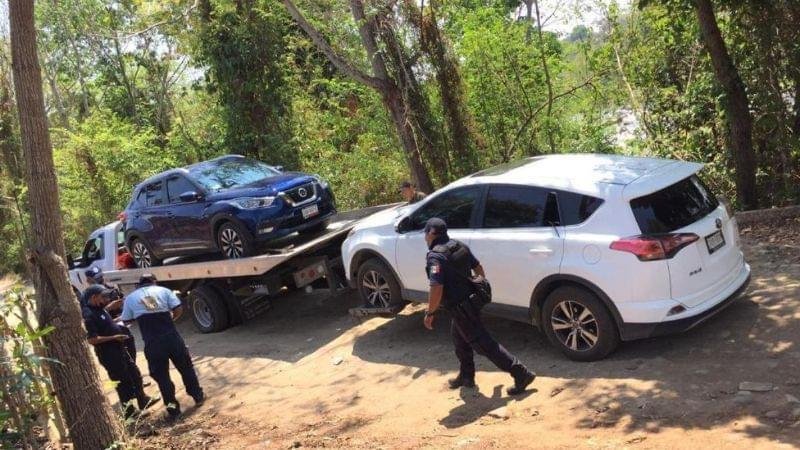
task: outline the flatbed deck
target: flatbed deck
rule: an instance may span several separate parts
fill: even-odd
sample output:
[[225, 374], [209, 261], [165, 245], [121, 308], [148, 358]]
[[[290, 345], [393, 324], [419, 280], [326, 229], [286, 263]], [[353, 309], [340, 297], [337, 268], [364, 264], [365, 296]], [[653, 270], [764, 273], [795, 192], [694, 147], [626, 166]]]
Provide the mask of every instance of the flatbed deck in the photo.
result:
[[159, 281], [172, 281], [243, 277], [262, 275], [283, 263], [295, 257], [310, 253], [334, 240], [347, 234], [359, 220], [378, 211], [392, 207], [397, 205], [383, 205], [340, 213], [333, 217], [327, 229], [315, 234], [303, 235], [294, 234], [271, 242], [265, 246], [264, 253], [257, 256], [231, 260], [212, 255], [209, 261], [209, 257], [175, 258], [166, 260], [164, 265], [147, 268], [125, 269], [105, 272], [105, 279], [124, 289], [137, 283], [140, 276], [146, 273], [154, 274]]

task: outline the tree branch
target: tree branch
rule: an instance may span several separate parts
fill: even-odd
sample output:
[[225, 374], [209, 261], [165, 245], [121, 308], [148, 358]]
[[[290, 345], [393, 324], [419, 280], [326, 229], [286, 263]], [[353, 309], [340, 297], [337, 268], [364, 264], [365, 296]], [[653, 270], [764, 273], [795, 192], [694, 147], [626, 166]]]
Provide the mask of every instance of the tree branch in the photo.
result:
[[[528, 116], [524, 122], [518, 129], [513, 140], [506, 153], [510, 154], [513, 150], [522, 133], [528, 126], [535, 117], [551, 103], [550, 98], [549, 100], [542, 104]], [[594, 87], [593, 80], [606, 74], [602, 72], [591, 77], [582, 83], [552, 97], [552, 102], [568, 95], [572, 94], [576, 91], [584, 87], [589, 86]]]
[[315, 45], [340, 72], [356, 81], [378, 90], [384, 89], [386, 81], [372, 76], [360, 70], [336, 52], [318, 30], [306, 20], [302, 14], [291, 0], [282, 0], [289, 13], [300, 28], [305, 32]]

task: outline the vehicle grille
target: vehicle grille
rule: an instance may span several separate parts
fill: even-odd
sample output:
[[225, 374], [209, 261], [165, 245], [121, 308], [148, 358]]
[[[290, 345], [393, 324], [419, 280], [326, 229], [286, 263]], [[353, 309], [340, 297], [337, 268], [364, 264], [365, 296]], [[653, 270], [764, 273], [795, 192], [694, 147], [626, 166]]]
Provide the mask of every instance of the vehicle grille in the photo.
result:
[[286, 191], [285, 193], [286, 197], [290, 199], [294, 204], [300, 204], [311, 200], [316, 197], [316, 188], [313, 182], [307, 183]]

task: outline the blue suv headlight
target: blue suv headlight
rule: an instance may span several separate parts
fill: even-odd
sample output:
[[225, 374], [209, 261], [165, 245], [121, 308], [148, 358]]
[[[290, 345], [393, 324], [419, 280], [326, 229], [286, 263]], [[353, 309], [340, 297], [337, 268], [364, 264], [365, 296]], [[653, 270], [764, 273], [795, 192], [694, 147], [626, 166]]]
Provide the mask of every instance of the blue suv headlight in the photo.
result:
[[329, 183], [321, 178], [319, 175], [314, 175], [313, 177], [315, 178], [318, 183], [323, 189], [327, 189], [329, 187]]
[[242, 209], [255, 209], [269, 207], [274, 203], [275, 197], [271, 196], [265, 197], [247, 197], [237, 198], [229, 201], [232, 205]]

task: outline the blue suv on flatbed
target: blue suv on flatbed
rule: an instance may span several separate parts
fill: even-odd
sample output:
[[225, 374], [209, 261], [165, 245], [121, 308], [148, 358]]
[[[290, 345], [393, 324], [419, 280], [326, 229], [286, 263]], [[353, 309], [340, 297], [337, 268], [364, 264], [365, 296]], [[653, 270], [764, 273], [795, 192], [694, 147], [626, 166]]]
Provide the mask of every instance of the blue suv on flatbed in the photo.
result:
[[219, 251], [227, 258], [239, 258], [254, 255], [259, 244], [297, 232], [314, 232], [326, 228], [329, 220], [336, 212], [334, 196], [328, 184], [316, 176], [295, 172], [283, 172], [281, 168], [235, 155], [228, 155], [182, 168], [170, 170], [154, 176], [137, 185], [130, 202], [120, 217], [125, 225], [125, 242], [139, 268], [159, 265], [164, 258], [200, 254]]

